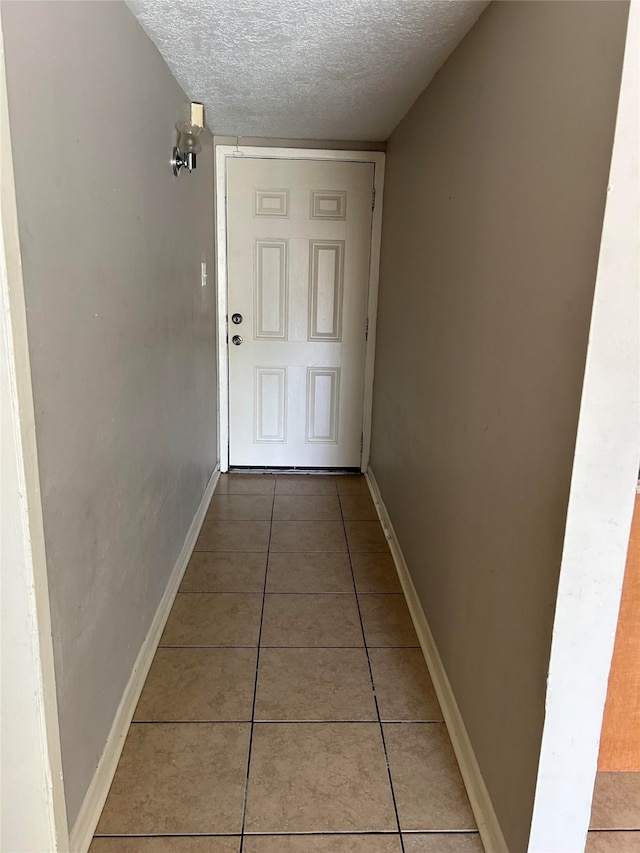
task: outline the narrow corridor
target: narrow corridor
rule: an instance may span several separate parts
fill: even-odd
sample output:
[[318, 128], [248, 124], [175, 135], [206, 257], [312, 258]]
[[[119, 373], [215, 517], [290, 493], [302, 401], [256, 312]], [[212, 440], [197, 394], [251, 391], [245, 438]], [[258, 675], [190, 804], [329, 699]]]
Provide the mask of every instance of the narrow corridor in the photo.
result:
[[145, 684], [90, 853], [369, 853], [482, 853], [483, 849], [437, 701], [381, 527], [363, 476], [222, 475]]

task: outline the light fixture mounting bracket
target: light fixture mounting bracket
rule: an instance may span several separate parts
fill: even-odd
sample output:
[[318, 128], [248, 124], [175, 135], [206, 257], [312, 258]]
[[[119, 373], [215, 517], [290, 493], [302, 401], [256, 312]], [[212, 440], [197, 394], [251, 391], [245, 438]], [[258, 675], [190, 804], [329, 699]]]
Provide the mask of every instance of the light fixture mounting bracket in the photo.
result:
[[174, 176], [178, 176], [180, 169], [184, 167], [191, 173], [196, 167], [196, 154], [192, 151], [183, 154], [178, 146], [174, 146], [171, 161]]
[[171, 161], [174, 176], [178, 176], [181, 168], [185, 165], [181, 152], [178, 146], [174, 146]]

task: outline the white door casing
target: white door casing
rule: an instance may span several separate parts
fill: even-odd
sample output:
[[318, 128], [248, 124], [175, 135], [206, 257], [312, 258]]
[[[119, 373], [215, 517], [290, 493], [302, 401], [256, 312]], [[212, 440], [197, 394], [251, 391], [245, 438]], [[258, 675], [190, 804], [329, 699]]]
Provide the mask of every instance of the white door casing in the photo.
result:
[[[312, 151], [285, 149], [242, 149], [219, 145], [217, 153], [218, 294], [220, 330], [220, 364], [221, 466], [284, 467], [349, 467], [366, 469], [369, 441], [380, 224], [383, 155], [377, 153]], [[229, 457], [225, 441], [226, 411], [229, 417]], [[377, 202], [372, 213], [372, 193], [375, 187]], [[233, 315], [241, 315], [241, 322], [233, 323]], [[233, 345], [236, 334], [243, 342]]]

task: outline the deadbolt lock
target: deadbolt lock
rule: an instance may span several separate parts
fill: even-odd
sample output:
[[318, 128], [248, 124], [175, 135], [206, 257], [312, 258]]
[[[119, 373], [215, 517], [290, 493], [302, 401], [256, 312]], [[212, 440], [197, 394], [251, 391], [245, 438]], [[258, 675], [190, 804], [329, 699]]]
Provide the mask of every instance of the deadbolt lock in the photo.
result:
[[232, 322], [237, 325], [241, 324], [243, 321], [243, 316], [239, 313], [234, 313], [232, 316]]

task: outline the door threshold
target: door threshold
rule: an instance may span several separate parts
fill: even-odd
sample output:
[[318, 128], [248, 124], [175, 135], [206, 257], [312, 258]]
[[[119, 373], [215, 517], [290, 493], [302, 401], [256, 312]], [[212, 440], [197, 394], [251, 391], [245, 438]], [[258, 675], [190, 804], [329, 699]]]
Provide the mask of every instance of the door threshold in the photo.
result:
[[228, 470], [231, 473], [260, 474], [289, 474], [312, 475], [345, 475], [362, 474], [360, 468], [354, 467], [329, 468], [323, 467], [313, 467], [309, 468], [297, 467], [268, 467], [246, 466], [230, 466]]

